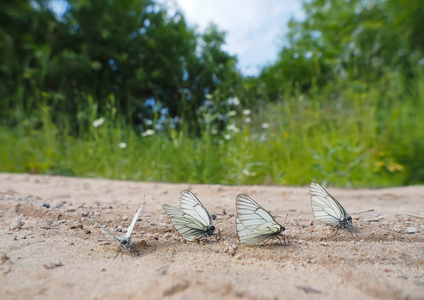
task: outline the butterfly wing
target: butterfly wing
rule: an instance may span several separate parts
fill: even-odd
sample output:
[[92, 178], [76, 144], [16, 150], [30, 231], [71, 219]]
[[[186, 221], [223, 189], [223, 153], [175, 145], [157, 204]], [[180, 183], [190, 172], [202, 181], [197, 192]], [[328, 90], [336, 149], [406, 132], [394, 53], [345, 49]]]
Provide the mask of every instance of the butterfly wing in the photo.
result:
[[164, 203], [163, 208], [170, 218], [172, 223], [178, 232], [188, 241], [192, 241], [197, 238], [201, 238], [204, 237], [204, 233], [208, 228], [200, 221], [182, 210], [172, 206], [165, 204]]
[[237, 231], [240, 242], [250, 245], [264, 241], [277, 235], [284, 229], [281, 225], [275, 221], [273, 217], [257, 203], [247, 195], [241, 194], [236, 197], [236, 206], [237, 212], [236, 223]]
[[208, 212], [201, 202], [197, 198], [191, 191], [187, 190], [183, 190], [180, 199], [180, 206], [182, 211], [196, 219], [200, 222], [206, 227], [208, 226], [212, 226], [212, 221], [210, 216]]
[[338, 201], [334, 198], [320, 185], [317, 183], [313, 182], [310, 184], [311, 202], [313, 211], [315, 218], [323, 223], [330, 225], [339, 225], [343, 223], [349, 217], [346, 211]]
[[274, 222], [267, 222], [262, 224], [255, 229], [254, 230], [250, 230], [243, 225], [237, 217], [236, 222], [238, 235], [240, 242], [244, 244], [251, 245], [261, 242], [265, 241], [277, 235], [282, 231], [282, 227]]
[[128, 239], [131, 238], [132, 233], [135, 226], [137, 220], [142, 210], [144, 203], [144, 201], [141, 206], [137, 212], [136, 213], [132, 221], [130, 226], [129, 226], [126, 234], [125, 237], [126, 238]]
[[84, 219], [87, 219], [95, 223], [100, 229], [104, 234], [107, 234], [111, 236], [117, 240], [120, 245], [121, 243], [121, 239], [119, 238], [103, 226], [93, 219], [87, 217]]

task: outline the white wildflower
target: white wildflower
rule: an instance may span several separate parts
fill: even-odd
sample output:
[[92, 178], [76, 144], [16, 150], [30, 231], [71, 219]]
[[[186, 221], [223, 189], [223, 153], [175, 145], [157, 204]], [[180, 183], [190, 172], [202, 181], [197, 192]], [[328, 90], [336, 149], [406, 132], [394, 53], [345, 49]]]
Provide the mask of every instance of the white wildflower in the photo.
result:
[[149, 129], [147, 130], [141, 134], [142, 137], [146, 137], [154, 135], [155, 131], [151, 129]]
[[247, 169], [243, 169], [242, 172], [246, 177], [252, 176], [256, 176], [256, 172], [251, 172]]
[[246, 118], [245, 118], [244, 122], [247, 123], [251, 123], [251, 119], [252, 118], [248, 117]]
[[247, 115], [246, 116], [251, 114], [251, 110], [249, 109], [244, 109], [243, 111], [243, 115]]
[[262, 125], [261, 123], [261, 128], [264, 129], [265, 129], [269, 128], [269, 124], [267, 123], [263, 123]]
[[229, 125], [227, 126], [227, 130], [232, 131], [236, 133], [240, 131], [239, 130], [234, 124]]
[[240, 100], [236, 97], [232, 98], [229, 98], [227, 101], [229, 105], [233, 105], [236, 106], [240, 105]]
[[211, 133], [214, 135], [218, 133], [218, 130], [216, 128], [212, 128], [214, 129], [211, 129]]
[[96, 128], [100, 126], [104, 123], [106, 119], [103, 117], [102, 117], [98, 119], [93, 121], [92, 124], [92, 126]]
[[127, 148], [127, 144], [125, 142], [121, 142], [120, 144], [119, 142], [119, 148], [123, 149]]
[[228, 140], [232, 137], [228, 134], [227, 134], [223, 137], [227, 140]]
[[230, 117], [237, 115], [237, 112], [235, 111], [231, 111], [229, 112], [228, 112], [227, 116]]
[[212, 115], [208, 113], [204, 115], [204, 121], [206, 124], [210, 124], [212, 121]]

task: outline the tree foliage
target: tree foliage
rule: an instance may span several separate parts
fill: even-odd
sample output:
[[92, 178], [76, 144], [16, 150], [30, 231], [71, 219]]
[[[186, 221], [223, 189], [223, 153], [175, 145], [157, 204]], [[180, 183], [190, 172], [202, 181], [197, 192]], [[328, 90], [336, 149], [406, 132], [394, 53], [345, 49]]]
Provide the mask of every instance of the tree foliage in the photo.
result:
[[315, 86], [322, 87], [332, 80], [342, 77], [351, 80], [359, 79], [376, 80], [391, 71], [401, 72], [406, 76], [411, 76], [412, 66], [417, 63], [423, 57], [424, 49], [424, 6], [421, 0], [402, 1], [396, 0], [348, 0], [312, 0], [304, 3], [305, 21], [290, 20], [289, 31], [284, 40], [284, 46], [280, 52], [277, 62], [263, 69], [260, 78], [266, 84], [267, 90], [273, 99], [286, 88], [295, 85], [305, 92]]
[[69, 122], [78, 126], [89, 120], [86, 107], [95, 105], [95, 115], [122, 115], [134, 126], [150, 126], [145, 121], [153, 119], [158, 112], [173, 117], [177, 116], [186, 118], [189, 124], [195, 127], [197, 110], [210, 93], [216, 99], [222, 99], [235, 93], [241, 77], [236, 68], [236, 59], [222, 50], [225, 35], [214, 26], [209, 27], [205, 33], [199, 33], [187, 26], [184, 16], [178, 11], [172, 14], [153, 0], [124, 0], [120, 1], [84, 0], [70, 0], [66, 2], [67, 8], [62, 17], [51, 12], [51, 1], [29, 1], [7, 2], [1, 13], [1, 70], [0, 79], [5, 83], [0, 91], [1, 101], [2, 117], [9, 116], [8, 112], [18, 111], [30, 115], [42, 105], [51, 106], [55, 111], [55, 118], [77, 119], [81, 122]]
[[377, 81], [390, 72], [399, 72], [406, 78], [414, 77], [413, 66], [423, 64], [424, 40], [424, 10], [421, 0], [313, 0], [304, 2], [305, 19], [301, 21], [291, 20], [277, 61], [263, 69], [259, 77], [244, 78], [236, 68], [237, 58], [223, 51], [226, 34], [213, 25], [202, 32], [188, 26], [183, 15], [178, 11], [172, 12], [154, 0], [67, 0], [64, 15], [52, 12], [52, 1], [44, 0], [1, 1], [2, 9], [0, 15], [0, 115], [4, 124], [11, 125], [26, 117], [38, 123], [41, 105], [51, 107], [55, 121], [59, 127], [66, 123], [73, 133], [84, 132], [93, 119], [100, 116], [121, 117], [134, 127], [150, 128], [151, 120], [165, 118], [174, 120], [172, 126], [178, 126], [178, 119], [183, 118], [190, 131], [196, 132], [205, 109], [215, 113], [217, 123], [225, 121], [225, 113], [229, 110], [228, 99], [237, 98], [252, 107], [266, 101], [276, 101], [287, 93], [302, 92], [323, 88], [329, 83], [339, 79]]

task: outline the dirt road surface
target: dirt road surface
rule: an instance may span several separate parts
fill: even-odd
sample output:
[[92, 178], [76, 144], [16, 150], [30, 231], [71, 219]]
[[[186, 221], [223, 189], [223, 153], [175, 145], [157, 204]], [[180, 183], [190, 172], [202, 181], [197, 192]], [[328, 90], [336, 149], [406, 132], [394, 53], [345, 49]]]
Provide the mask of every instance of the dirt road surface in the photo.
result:
[[[18, 174], [0, 173], [0, 299], [338, 299], [424, 299], [424, 219], [415, 216], [424, 217], [424, 186], [417, 186], [381, 189], [326, 189], [351, 213], [371, 209], [375, 212], [354, 216], [354, 224], [358, 229], [358, 236], [352, 237], [349, 232], [341, 230], [335, 235], [334, 230], [315, 221], [312, 212], [308, 187], [262, 186], [236, 186], [152, 183]], [[235, 213], [235, 196], [240, 193], [246, 193], [268, 210], [283, 224], [288, 213], [286, 228], [287, 243], [282, 246], [276, 238], [264, 245], [246, 246], [239, 243], [235, 228], [235, 218], [227, 218]], [[190, 189], [211, 213], [217, 214], [216, 227], [220, 229], [223, 238], [217, 241], [214, 237], [198, 242], [185, 242], [173, 228], [168, 216], [162, 211], [162, 203], [179, 206], [180, 193], [184, 189]], [[91, 222], [83, 217], [93, 218], [119, 237], [126, 234], [117, 230], [126, 229], [144, 199], [146, 204], [133, 233], [134, 251], [125, 251], [117, 256], [118, 244], [109, 236], [105, 235]], [[227, 215], [219, 215], [224, 209]]]

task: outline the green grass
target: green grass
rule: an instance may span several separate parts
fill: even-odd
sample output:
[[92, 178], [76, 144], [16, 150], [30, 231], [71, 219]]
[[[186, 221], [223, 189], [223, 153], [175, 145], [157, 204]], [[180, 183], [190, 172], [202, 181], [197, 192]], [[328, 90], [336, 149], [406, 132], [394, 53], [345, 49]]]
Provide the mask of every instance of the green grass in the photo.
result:
[[[312, 180], [340, 186], [380, 187], [424, 183], [424, 175], [424, 83], [423, 76], [412, 82], [405, 82], [391, 74], [375, 86], [362, 82], [334, 82], [325, 89], [306, 95], [287, 93], [276, 103], [262, 105], [260, 109], [248, 116], [243, 116], [241, 107], [228, 124], [233, 126], [221, 133], [216, 133], [206, 124], [199, 138], [191, 138], [185, 130], [169, 129], [164, 133], [144, 137], [111, 114], [106, 116], [106, 121], [98, 127], [88, 126], [86, 131], [77, 138], [70, 136], [62, 125], [60, 130], [52, 121], [51, 111], [47, 106], [39, 113], [40, 126], [31, 125], [31, 120], [23, 120], [20, 125], [13, 128], [0, 127], [0, 172], [23, 172], [132, 180], [200, 183], [306, 185]], [[91, 124], [98, 116], [90, 110], [87, 114]], [[126, 143], [126, 148], [120, 147], [120, 143]], [[252, 118], [250, 122], [246, 122], [246, 117]]]

